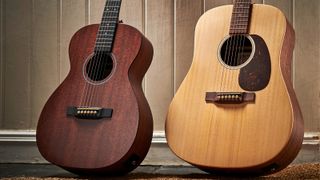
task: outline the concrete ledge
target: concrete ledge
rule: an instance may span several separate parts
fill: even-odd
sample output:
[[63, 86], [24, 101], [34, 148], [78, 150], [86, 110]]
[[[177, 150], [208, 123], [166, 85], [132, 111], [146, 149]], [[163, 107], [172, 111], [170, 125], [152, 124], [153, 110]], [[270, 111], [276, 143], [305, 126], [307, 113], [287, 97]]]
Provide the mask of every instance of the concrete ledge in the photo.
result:
[[[38, 150], [36, 144], [35, 131], [0, 131], [0, 163], [49, 163], [43, 159]], [[154, 132], [153, 136], [152, 145], [148, 154], [142, 164], [145, 165], [172, 165], [176, 166], [183, 165], [185, 166], [189, 164], [181, 160], [172, 153], [168, 146], [166, 142], [165, 135], [163, 131], [157, 131], [159, 132]], [[319, 141], [320, 133], [306, 133], [305, 138], [302, 149], [297, 157], [293, 163], [297, 164], [299, 163], [316, 162], [320, 162], [320, 145]]]

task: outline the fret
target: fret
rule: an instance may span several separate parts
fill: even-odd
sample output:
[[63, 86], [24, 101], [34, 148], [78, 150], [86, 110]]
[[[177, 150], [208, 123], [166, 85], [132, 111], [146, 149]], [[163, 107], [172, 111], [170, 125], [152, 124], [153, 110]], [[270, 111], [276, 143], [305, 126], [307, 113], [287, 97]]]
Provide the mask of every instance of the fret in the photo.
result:
[[115, 22], [101, 22], [100, 26], [101, 25], [105, 26], [109, 26], [113, 27], [117, 25], [117, 23]]
[[242, 6], [237, 6], [234, 8], [239, 9], [250, 9], [250, 7], [248, 6], [240, 5]]
[[104, 13], [105, 15], [105, 17], [117, 17], [118, 19], [118, 13], [116, 12], [110, 12], [108, 11]]
[[102, 19], [100, 25], [97, 35], [95, 46], [95, 51], [104, 51], [111, 52], [112, 50], [113, 43], [117, 25], [118, 25], [120, 8], [121, 4], [121, 0], [106, 0], [105, 9], [104, 7]]
[[251, 10], [249, 9], [251, 8], [243, 10], [235, 9], [234, 8], [233, 13], [242, 13], [240, 12], [246, 13]]
[[248, 19], [232, 19], [232, 22], [231, 27], [233, 25], [246, 23], [249, 22]]
[[97, 47], [95, 48], [105, 48], [110, 47], [108, 48], [112, 47], [112, 44], [100, 44], [95, 46]]
[[105, 17], [107, 18], [102, 18], [102, 21], [110, 21], [117, 22], [118, 21], [118, 17]]
[[104, 11], [107, 13], [118, 13], [118, 10], [112, 10], [114, 11], [108, 10]]
[[248, 25], [243, 25], [245, 26], [234, 26], [229, 29], [243, 29]]
[[247, 18], [247, 20], [249, 16], [246, 14], [240, 13], [242, 14], [239, 13], [235, 16], [237, 17], [231, 17], [234, 18]]
[[104, 40], [108, 40], [111, 39], [111, 41], [114, 37], [114, 35], [101, 35], [97, 37], [96, 41]]
[[115, 38], [114, 37], [114, 35], [108, 35], [104, 36], [106, 35], [102, 35], [98, 37], [97, 40], [111, 39]]
[[107, 40], [111, 41], [112, 40], [114, 39], [112, 38], [99, 38], [95, 41], [98, 43], [103, 43]]
[[109, 32], [110, 33], [98, 34], [99, 36], [99, 38], [113, 38], [114, 36], [114, 34]]
[[246, 27], [248, 25], [239, 25], [235, 26], [232, 26], [231, 29], [238, 29], [236, 28], [242, 29]]
[[244, 21], [248, 21], [249, 19], [249, 17], [245, 17], [241, 18], [237, 17], [238, 18], [232, 18], [231, 20], [232, 22], [236, 22], [237, 20], [237, 22], [242, 21], [240, 22]]
[[98, 30], [98, 35], [104, 35], [113, 34], [114, 30], [115, 29], [105, 29], [107, 30], [100, 29], [102, 30]]
[[229, 30], [229, 34], [247, 34], [248, 32], [249, 23], [251, 8], [251, 0], [235, 0], [234, 3], [232, 15], [230, 28]]
[[101, 51], [105, 49], [110, 49], [112, 47], [110, 46], [96, 46], [96, 48], [95, 49], [99, 51]]
[[107, 23], [102, 23], [100, 24], [101, 30], [111, 30], [115, 29], [115, 28], [117, 25], [117, 23], [112, 24], [108, 23], [106, 24]]
[[110, 44], [114, 43], [110, 41], [100, 42], [98, 42], [97, 40], [96, 45], [100, 45], [103, 44], [101, 45], [106, 44]]

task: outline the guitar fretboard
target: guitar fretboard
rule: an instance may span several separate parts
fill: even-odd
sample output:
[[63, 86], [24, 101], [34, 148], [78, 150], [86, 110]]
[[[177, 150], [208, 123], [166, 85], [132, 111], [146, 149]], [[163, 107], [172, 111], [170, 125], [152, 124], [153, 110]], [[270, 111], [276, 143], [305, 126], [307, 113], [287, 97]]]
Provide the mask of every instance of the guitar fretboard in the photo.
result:
[[107, 0], [106, 3], [103, 14], [102, 19], [97, 35], [95, 47], [95, 52], [106, 52], [110, 53], [112, 50], [113, 43], [116, 30], [119, 18], [120, 7], [121, 5], [121, 0]]
[[251, 10], [251, 0], [235, 0], [233, 10], [229, 34], [247, 34], [248, 32]]

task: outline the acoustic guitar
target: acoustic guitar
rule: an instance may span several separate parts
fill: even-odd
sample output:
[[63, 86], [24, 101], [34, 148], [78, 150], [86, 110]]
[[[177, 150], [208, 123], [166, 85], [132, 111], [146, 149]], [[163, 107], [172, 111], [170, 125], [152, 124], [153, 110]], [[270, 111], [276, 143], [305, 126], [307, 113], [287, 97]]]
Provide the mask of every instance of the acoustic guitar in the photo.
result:
[[67, 77], [51, 96], [43, 108], [37, 127], [37, 144], [40, 152], [45, 159], [52, 163], [77, 174], [100, 175], [114, 175], [127, 173], [137, 167], [142, 161], [146, 155], [151, 143], [153, 128], [152, 115], [141, 86], [142, 79], [150, 65], [153, 54], [153, 46], [136, 28], [118, 22], [121, 0], [107, 0], [104, 10], [101, 24], [90, 25], [82, 28], [72, 37], [69, 49], [71, 68]]
[[233, 5], [228, 5], [215, 8], [206, 12], [198, 21], [195, 32], [195, 42], [193, 63], [170, 105], [166, 122], [166, 135], [169, 146], [175, 154], [184, 160], [208, 172], [262, 174], [272, 173], [280, 170], [287, 166], [296, 156], [300, 149], [303, 138], [303, 120], [291, 81], [291, 62], [294, 45], [294, 31], [281, 11], [272, 6], [252, 4], [250, 0], [235, 0]]

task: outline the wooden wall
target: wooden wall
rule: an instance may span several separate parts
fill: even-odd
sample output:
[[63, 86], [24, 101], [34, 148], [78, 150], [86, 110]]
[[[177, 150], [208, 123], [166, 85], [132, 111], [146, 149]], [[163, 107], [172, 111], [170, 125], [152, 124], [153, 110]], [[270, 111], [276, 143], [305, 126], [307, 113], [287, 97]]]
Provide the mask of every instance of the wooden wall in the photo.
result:
[[[48, 97], [64, 78], [69, 70], [68, 53], [68, 45], [71, 37], [77, 29], [85, 25], [99, 22], [105, 0], [0, 0], [0, 35], [1, 41], [0, 52], [0, 129], [35, 129], [40, 110]], [[169, 103], [184, 77], [192, 61], [194, 30], [197, 19], [207, 10], [225, 4], [232, 3], [232, 0], [124, 0], [121, 12], [121, 18], [126, 23], [136, 27], [140, 30], [152, 41], [155, 51], [154, 59], [143, 83], [143, 87], [152, 109], [155, 123], [155, 130], [163, 130], [166, 111]], [[320, 0], [255, 0], [256, 3], [271, 4], [281, 9], [295, 28], [297, 37], [293, 72], [293, 79], [295, 87], [302, 109], [305, 120], [306, 131], [320, 131], [320, 42], [319, 36], [320, 28]]]

